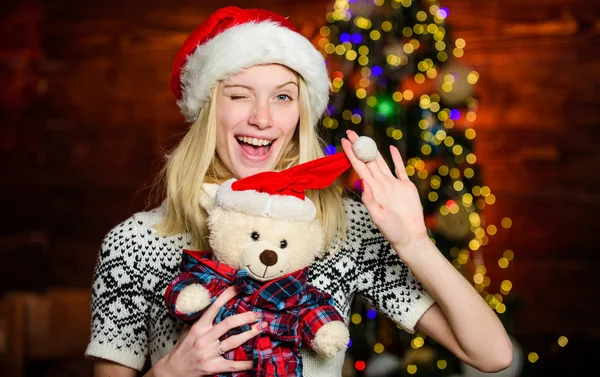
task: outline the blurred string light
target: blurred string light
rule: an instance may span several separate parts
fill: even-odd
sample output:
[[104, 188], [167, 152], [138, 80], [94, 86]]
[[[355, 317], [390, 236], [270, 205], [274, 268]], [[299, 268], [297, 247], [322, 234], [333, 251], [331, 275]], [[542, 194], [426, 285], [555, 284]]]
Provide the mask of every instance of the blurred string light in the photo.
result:
[[[394, 17], [383, 20], [373, 15], [384, 13], [377, 9], [385, 6], [394, 9], [409, 8], [417, 5], [417, 0], [335, 0], [331, 11], [326, 14], [327, 25], [321, 27], [318, 45], [325, 54], [346, 62], [346, 66], [358, 66], [357, 76], [338, 67], [332, 74], [332, 89], [335, 94], [342, 91], [351, 94], [364, 103], [364, 107], [339, 108], [329, 107], [323, 120], [324, 127], [330, 131], [343, 130], [350, 126], [362, 126], [365, 133], [384, 123], [383, 134], [395, 145], [406, 140], [408, 129], [392, 121], [402, 115], [403, 108], [416, 101], [422, 115], [418, 125], [420, 131], [419, 156], [409, 158], [405, 163], [407, 173], [416, 184], [429, 188], [425, 200], [438, 207], [435, 215], [440, 219], [461, 219], [463, 224], [460, 233], [466, 235], [467, 241], [463, 247], [454, 247], [450, 250], [451, 262], [457, 268], [473, 265], [472, 285], [485, 299], [489, 306], [500, 315], [506, 312], [505, 298], [513, 291], [513, 283], [508, 278], [498, 283], [498, 292], [491, 292], [492, 282], [488, 275], [483, 251], [491, 238], [512, 227], [512, 220], [505, 216], [498, 225], [487, 222], [479, 212], [496, 203], [496, 197], [489, 186], [475, 183], [478, 158], [470, 146], [478, 136], [473, 126], [477, 119], [478, 101], [472, 94], [473, 87], [480, 79], [479, 73], [454, 63], [464, 56], [467, 42], [461, 38], [450, 41], [445, 23], [451, 11], [432, 0], [414, 14], [414, 24], [401, 24]], [[385, 85], [389, 72], [404, 72], [412, 61], [417, 66], [411, 80], [416, 84], [384, 94], [378, 89]], [[377, 311], [368, 308], [364, 317], [358, 313], [351, 314], [351, 321], [355, 326], [377, 320]], [[495, 262], [501, 270], [507, 269], [514, 263], [515, 253], [507, 248]], [[417, 334], [410, 343], [414, 349], [422, 347], [426, 339]], [[419, 92], [418, 86], [436, 82], [434, 92]], [[428, 162], [444, 152], [448, 157], [437, 166]], [[427, 37], [433, 54], [419, 54]], [[435, 364], [440, 371], [448, 367], [447, 360], [439, 359]], [[372, 349], [377, 354], [383, 352], [385, 346], [377, 341]], [[355, 361], [355, 369], [362, 371], [367, 366], [364, 360]], [[418, 373], [417, 365], [408, 364], [405, 370], [410, 374]], [[324, 152], [331, 155], [339, 149], [330, 143]], [[535, 363], [539, 357], [535, 351], [526, 356], [530, 362]], [[563, 348], [569, 341], [562, 335], [557, 342]], [[360, 182], [356, 179], [354, 188], [360, 190]], [[376, 58], [383, 53], [383, 63]]]

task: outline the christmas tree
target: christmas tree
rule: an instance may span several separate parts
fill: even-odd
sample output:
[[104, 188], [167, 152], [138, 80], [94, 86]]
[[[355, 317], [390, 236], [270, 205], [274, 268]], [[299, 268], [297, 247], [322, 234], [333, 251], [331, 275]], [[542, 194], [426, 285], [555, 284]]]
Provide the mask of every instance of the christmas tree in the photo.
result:
[[[432, 0], [336, 0], [326, 18], [327, 24], [321, 28], [317, 42], [326, 57], [332, 80], [334, 96], [323, 120], [325, 131], [323, 136], [328, 145], [326, 151], [330, 154], [340, 150], [340, 141], [348, 128], [373, 138], [393, 171], [388, 145], [395, 145], [402, 153], [408, 175], [419, 190], [430, 236], [439, 249], [466, 278], [498, 314], [510, 333], [511, 317], [507, 311], [511, 282], [507, 280], [495, 285], [491, 283], [481, 251], [498, 230], [495, 225], [487, 224], [481, 212], [486, 206], [494, 204], [495, 196], [481, 180], [473, 145], [476, 133], [473, 128], [479, 103], [474, 88], [479, 74], [459, 62], [464, 52], [465, 40], [452, 38], [446, 19], [450, 11]], [[447, 350], [422, 334], [409, 334], [358, 298], [353, 305], [350, 327], [352, 342], [348, 352], [345, 376], [450, 375], [464, 373], [464, 366]], [[345, 182], [350, 190], [360, 191], [360, 184], [356, 175], [351, 174]], [[513, 257], [512, 251], [506, 250], [498, 263], [501, 268], [507, 267]], [[500, 226], [511, 227], [508, 218]]]

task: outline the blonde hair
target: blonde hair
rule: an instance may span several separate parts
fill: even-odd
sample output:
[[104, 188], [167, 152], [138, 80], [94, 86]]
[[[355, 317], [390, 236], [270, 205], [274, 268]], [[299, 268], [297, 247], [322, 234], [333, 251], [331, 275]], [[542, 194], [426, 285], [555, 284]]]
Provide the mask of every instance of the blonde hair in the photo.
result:
[[[207, 214], [200, 204], [200, 190], [203, 182], [220, 183], [233, 177], [216, 153], [216, 132], [217, 126], [216, 105], [218, 85], [217, 84], [208, 103], [201, 110], [199, 116], [179, 143], [167, 157], [167, 161], [159, 175], [156, 184], [163, 186], [162, 191], [164, 196], [165, 214], [163, 221], [156, 226], [157, 231], [164, 236], [190, 232], [192, 237], [192, 247], [202, 250], [209, 250], [208, 239], [208, 231], [206, 223]], [[280, 170], [324, 156], [323, 149], [324, 143], [317, 133], [315, 125], [310, 124], [311, 112], [306, 84], [302, 78], [298, 75], [300, 121], [293, 137], [274, 170]], [[343, 198], [343, 186], [337, 182], [327, 188], [320, 190], [309, 190], [306, 195], [316, 204], [317, 216], [321, 221], [325, 240], [325, 250], [334, 247], [338, 250], [346, 236], [346, 219]]]

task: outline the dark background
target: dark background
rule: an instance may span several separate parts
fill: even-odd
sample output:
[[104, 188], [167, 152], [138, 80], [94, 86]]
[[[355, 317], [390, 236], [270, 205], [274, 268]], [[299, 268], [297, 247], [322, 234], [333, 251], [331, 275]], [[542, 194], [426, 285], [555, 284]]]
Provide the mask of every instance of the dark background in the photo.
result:
[[[10, 291], [47, 292], [50, 288], [81, 293], [63, 296], [85, 304], [100, 241], [110, 228], [145, 206], [153, 174], [162, 162], [164, 151], [187, 129], [169, 89], [171, 63], [179, 46], [194, 27], [219, 6], [263, 7], [287, 15], [309, 39], [316, 37], [332, 4], [329, 0], [280, 1], [264, 0], [226, 2], [177, 0], [35, 1], [8, 0], [0, 5], [0, 203], [2, 210], [0, 233], [0, 295]], [[600, 205], [598, 170], [600, 166], [600, 2], [577, 0], [447, 0], [440, 3], [450, 10], [451, 37], [466, 39], [464, 62], [479, 73], [475, 149], [485, 182], [498, 200], [483, 211], [488, 222], [498, 224], [503, 217], [511, 217], [514, 226], [492, 237], [484, 255], [489, 255], [489, 275], [494, 281], [507, 279], [513, 282], [513, 294], [524, 301], [515, 314], [514, 335], [526, 353], [537, 352], [540, 358], [536, 366], [540, 376], [574, 375], [600, 355], [599, 292], [600, 260], [598, 252]], [[88, 313], [84, 310], [72, 318], [62, 312], [53, 323], [61, 327], [61, 334], [85, 344]], [[8, 315], [0, 324], [9, 335], [0, 335], [0, 352], [15, 358], [14, 328]], [[505, 249], [514, 250], [515, 258], [507, 269], [498, 268], [496, 261]], [[28, 353], [27, 333], [20, 353], [26, 363], [44, 354]], [[557, 340], [562, 334], [570, 340], [565, 348], [558, 347]], [[80, 343], [67, 349], [74, 355], [83, 355]], [[87, 365], [58, 375], [75, 375]], [[60, 341], [55, 339], [51, 347], [56, 349]], [[82, 334], [68, 334], [82, 328]]]

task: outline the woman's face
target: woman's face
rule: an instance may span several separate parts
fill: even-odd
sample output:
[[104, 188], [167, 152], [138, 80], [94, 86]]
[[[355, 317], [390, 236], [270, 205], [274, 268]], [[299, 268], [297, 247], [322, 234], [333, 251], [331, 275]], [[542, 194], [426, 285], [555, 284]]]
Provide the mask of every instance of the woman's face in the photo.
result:
[[217, 102], [217, 154], [233, 175], [239, 179], [261, 172], [273, 170], [293, 136], [299, 121], [299, 91], [297, 74], [282, 65], [270, 64], [251, 67], [227, 80], [219, 83]]

